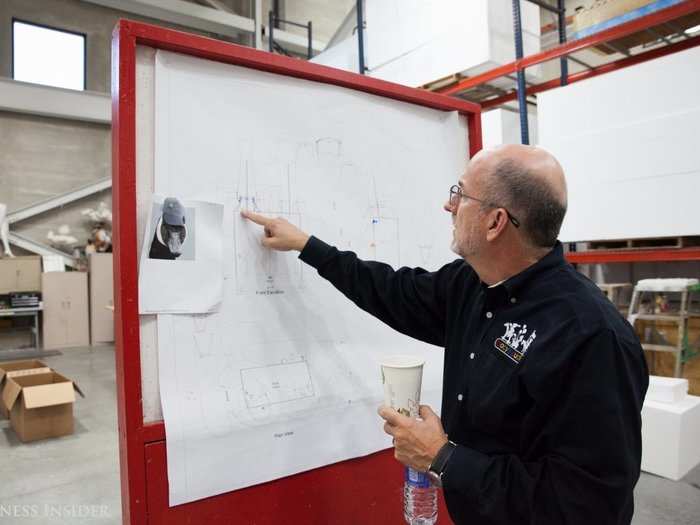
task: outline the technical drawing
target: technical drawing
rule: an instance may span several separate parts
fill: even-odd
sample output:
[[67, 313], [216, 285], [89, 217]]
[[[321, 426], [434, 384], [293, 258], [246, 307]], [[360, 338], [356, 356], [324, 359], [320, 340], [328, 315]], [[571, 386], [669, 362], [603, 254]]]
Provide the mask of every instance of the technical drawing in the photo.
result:
[[[355, 111], [337, 111], [342, 105], [322, 105], [343, 95], [336, 85], [296, 90], [297, 78], [288, 87], [278, 74], [271, 83], [268, 74], [225, 64], [212, 64], [167, 53], [168, 62], [156, 63], [158, 103], [156, 107], [155, 188], [219, 203], [225, 211], [222, 219], [223, 295], [214, 314], [193, 316], [158, 315], [158, 377], [167, 438], [169, 504], [173, 506], [247, 487], [380, 450], [389, 445], [374, 412], [382, 397], [379, 358], [392, 352], [426, 355], [423, 402], [439, 405], [442, 356], [371, 318], [342, 296], [295, 252], [278, 252], [262, 246], [263, 228], [239, 216], [242, 209], [282, 218], [336, 247], [393, 265], [438, 264], [449, 255], [449, 246], [436, 231], [447, 219], [431, 213], [435, 202], [453, 182], [451, 174], [463, 170], [465, 152], [436, 137], [466, 136], [466, 124], [441, 112], [395, 111], [393, 99], [380, 104], [372, 97], [353, 95], [352, 107], [382, 119], [379, 126], [367, 126]], [[203, 137], [201, 129], [218, 130]], [[192, 93], [199, 94], [193, 107]]]
[[250, 163], [246, 161], [244, 165], [244, 174], [241, 187], [236, 191], [234, 213], [234, 275], [237, 294], [253, 293], [257, 295], [275, 295], [284, 293], [289, 286], [302, 286], [303, 270], [301, 262], [289, 254], [282, 253], [263, 248], [260, 243], [260, 233], [259, 228], [242, 220], [238, 217], [240, 210], [248, 210], [268, 216], [281, 217], [301, 228], [301, 214], [298, 210], [298, 205], [291, 200], [291, 169], [289, 164], [277, 174], [284, 177], [284, 182], [279, 184], [265, 179], [270, 177], [257, 177], [263, 179], [263, 183], [253, 182]]
[[336, 138], [330, 137], [324, 137], [316, 140], [316, 154], [318, 157], [325, 156], [341, 157], [342, 153], [342, 141]]
[[268, 366], [245, 369], [240, 370], [241, 380], [245, 402], [247, 407], [252, 409], [264, 406], [282, 403], [311, 397], [315, 395], [310, 373], [307, 362], [303, 360], [295, 363], [281, 363]]
[[381, 198], [377, 189], [376, 177], [372, 177], [372, 187], [371, 202], [365, 214], [365, 233], [369, 238], [369, 257], [373, 260], [384, 262], [395, 268], [400, 267], [400, 241], [399, 218], [392, 215], [387, 199]]
[[215, 353], [215, 331], [210, 329], [208, 319], [210, 314], [194, 314], [191, 316], [193, 328], [192, 333], [193, 343], [198, 355], [203, 358], [213, 356]]

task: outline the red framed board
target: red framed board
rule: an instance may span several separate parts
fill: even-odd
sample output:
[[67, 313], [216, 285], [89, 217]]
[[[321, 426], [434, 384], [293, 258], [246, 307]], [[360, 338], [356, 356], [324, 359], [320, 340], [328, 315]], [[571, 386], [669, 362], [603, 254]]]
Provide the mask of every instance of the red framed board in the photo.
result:
[[[165, 429], [163, 421], [145, 422], [140, 320], [138, 310], [137, 167], [137, 51], [139, 47], [170, 51], [205, 59], [336, 86], [442, 111], [457, 111], [468, 119], [468, 151], [471, 156], [481, 148], [480, 106], [465, 101], [216, 40], [122, 19], [114, 29], [112, 51], [113, 220], [114, 258], [116, 367], [123, 523], [134, 525], [157, 524], [300, 523], [309, 524], [402, 523], [402, 499], [403, 469], [394, 459], [391, 449], [247, 488], [174, 507], [168, 507], [168, 495]], [[446, 509], [440, 501], [440, 522], [449, 523]]]

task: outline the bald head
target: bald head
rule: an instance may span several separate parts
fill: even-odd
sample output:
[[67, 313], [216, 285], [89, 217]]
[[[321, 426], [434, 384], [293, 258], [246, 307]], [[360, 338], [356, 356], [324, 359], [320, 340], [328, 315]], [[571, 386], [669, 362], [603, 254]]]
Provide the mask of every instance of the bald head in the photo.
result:
[[554, 246], [566, 211], [567, 201], [567, 191], [565, 177], [561, 166], [554, 156], [542, 148], [531, 146], [510, 144], [480, 151], [469, 163], [468, 172], [481, 189], [482, 197], [490, 204], [504, 207], [520, 221], [523, 234], [530, 244], [538, 248]]
[[514, 144], [508, 144], [482, 150], [475, 155], [470, 163], [476, 168], [481, 176], [487, 178], [498, 176], [498, 166], [505, 162], [518, 166], [521, 170], [525, 171], [532, 177], [538, 178], [541, 184], [546, 185], [562, 205], [566, 206], [567, 198], [567, 192], [566, 183], [562, 167], [553, 155], [544, 149], [533, 146]]

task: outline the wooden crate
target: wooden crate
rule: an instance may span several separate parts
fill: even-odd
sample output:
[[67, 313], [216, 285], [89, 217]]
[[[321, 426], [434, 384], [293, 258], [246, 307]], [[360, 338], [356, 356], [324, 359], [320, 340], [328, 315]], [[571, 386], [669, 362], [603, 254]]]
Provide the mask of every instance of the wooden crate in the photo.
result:
[[[677, 344], [678, 336], [678, 324], [670, 321], [656, 321], [636, 320], [635, 328], [640, 340], [644, 341], [645, 331], [654, 330], [664, 337], [671, 345]], [[646, 352], [645, 354], [651, 375], [672, 377], [675, 363], [675, 354], [664, 352]], [[683, 364], [682, 377], [689, 380], [689, 393], [693, 395], [700, 395], [700, 354]], [[700, 316], [689, 318], [688, 325], [688, 339], [691, 346], [697, 348], [700, 338]]]
[[586, 249], [590, 251], [597, 250], [618, 250], [623, 249], [627, 250], [642, 249], [681, 248], [685, 248], [695, 246], [700, 246], [700, 237], [694, 236], [688, 236], [684, 237], [666, 237], [648, 238], [628, 239], [588, 241]]

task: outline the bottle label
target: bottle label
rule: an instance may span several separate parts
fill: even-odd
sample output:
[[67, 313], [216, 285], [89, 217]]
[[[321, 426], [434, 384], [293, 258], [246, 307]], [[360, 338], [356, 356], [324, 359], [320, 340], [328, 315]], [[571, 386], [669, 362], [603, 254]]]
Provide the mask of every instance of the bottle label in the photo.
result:
[[405, 481], [413, 487], [420, 488], [427, 488], [431, 486], [431, 481], [427, 474], [422, 472], [417, 471], [409, 467], [405, 467]]

